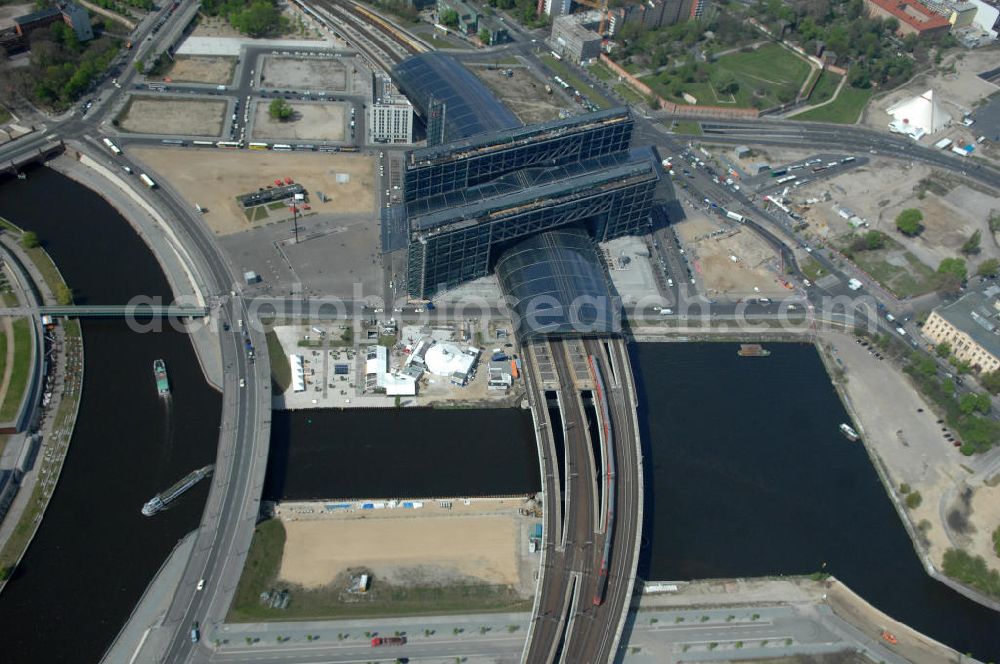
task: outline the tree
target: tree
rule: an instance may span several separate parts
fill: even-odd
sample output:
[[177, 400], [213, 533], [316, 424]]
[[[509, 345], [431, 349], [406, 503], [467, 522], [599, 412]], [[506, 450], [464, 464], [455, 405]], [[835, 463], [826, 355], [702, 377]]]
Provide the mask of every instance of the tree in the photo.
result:
[[865, 239], [866, 246], [868, 250], [876, 250], [884, 248], [886, 239], [885, 234], [876, 230], [866, 232]]
[[442, 25], [453, 28], [457, 28], [459, 24], [459, 15], [457, 11], [449, 8], [440, 13], [439, 19]]
[[994, 546], [995, 551], [997, 556], [1000, 557], [1000, 525], [992, 532], [992, 539]]
[[921, 222], [923, 218], [922, 213], [916, 209], [910, 208], [902, 211], [896, 218], [896, 226], [899, 231], [908, 236], [912, 237], [918, 235], [923, 229]]
[[991, 401], [989, 396], [984, 393], [969, 392], [962, 395], [959, 399], [959, 409], [963, 414], [970, 415], [978, 412], [984, 415], [988, 414], [991, 408]]
[[961, 247], [961, 252], [966, 255], [976, 254], [979, 253], [980, 249], [982, 234], [977, 228]]
[[478, 37], [481, 43], [485, 45], [490, 45], [491, 40], [490, 37], [490, 32], [485, 27], [478, 32]]
[[936, 346], [935, 351], [938, 357], [944, 359], [948, 358], [951, 354], [951, 345], [947, 342], [942, 342]]
[[966, 263], [963, 259], [955, 258], [945, 258], [940, 262], [937, 272], [939, 283], [939, 287], [946, 290], [956, 290], [966, 281], [967, 275]]
[[979, 379], [980, 384], [988, 391], [992, 394], [996, 394], [1000, 393], [1000, 371], [995, 371], [993, 372], [985, 373], [980, 376]]
[[238, 30], [252, 37], [260, 37], [280, 34], [288, 28], [288, 20], [283, 16], [278, 8], [267, 0], [254, 0], [249, 6], [241, 11], [232, 11], [228, 17], [230, 24]]
[[31, 231], [27, 231], [22, 234], [21, 241], [22, 246], [26, 249], [30, 249], [38, 247], [40, 243], [39, 239], [36, 233]]
[[996, 232], [1000, 231], [1000, 210], [995, 210], [991, 210], [988, 220], [989, 227], [992, 232]]
[[286, 121], [292, 117], [293, 113], [292, 107], [282, 98], [276, 98], [270, 103], [269, 112], [271, 118], [281, 121]]
[[984, 277], [993, 277], [1000, 273], [1000, 260], [993, 258], [984, 260], [980, 263], [977, 269], [977, 275]]
[[55, 296], [58, 304], [62, 306], [67, 306], [73, 304], [73, 291], [68, 286], [61, 282], [56, 289]]

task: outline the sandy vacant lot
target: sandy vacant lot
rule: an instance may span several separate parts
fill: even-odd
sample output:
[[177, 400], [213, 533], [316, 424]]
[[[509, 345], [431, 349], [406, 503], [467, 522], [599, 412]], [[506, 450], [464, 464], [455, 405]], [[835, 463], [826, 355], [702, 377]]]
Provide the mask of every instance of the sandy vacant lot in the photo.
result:
[[[854, 169], [831, 180], [820, 180], [797, 189], [793, 195], [795, 202], [802, 203], [811, 198], [819, 199], [805, 215], [811, 226], [810, 231], [829, 241], [852, 231], [846, 219], [838, 216], [838, 210], [844, 206], [867, 221], [872, 229], [887, 233], [926, 264], [935, 268], [943, 258], [957, 256], [961, 246], [976, 229], [981, 230], [983, 236], [982, 251], [974, 260], [1000, 255], [1000, 251], [994, 242], [989, 241], [991, 235], [987, 221], [991, 208], [1000, 208], [1000, 204], [992, 197], [963, 185], [954, 186], [949, 175], [922, 165], [913, 165], [892, 160], [875, 159], [871, 164]], [[895, 218], [905, 208], [915, 208], [922, 211], [924, 231], [915, 239], [905, 238], [895, 228]], [[921, 201], [915, 192], [919, 182], [925, 179], [931, 180], [948, 190], [942, 197], [928, 190]]]
[[232, 80], [234, 70], [236, 62], [235, 58], [227, 57], [195, 56], [182, 56], [177, 56], [173, 65], [164, 78], [177, 82], [184, 82], [218, 84], [229, 84]]
[[313, 58], [296, 58], [267, 56], [262, 59], [260, 86], [265, 87], [275, 87], [305, 90], [346, 91], [346, 67], [341, 59]]
[[269, 111], [270, 101], [256, 102], [252, 134], [255, 139], [277, 139], [331, 141], [343, 141], [345, 136], [345, 122], [346, 104], [336, 103], [310, 103], [294, 102], [290, 104], [294, 112], [293, 118], [285, 122], [271, 118]]
[[[689, 250], [695, 271], [702, 280], [705, 288], [712, 294], [728, 295], [733, 297], [778, 295], [788, 293], [787, 289], [777, 280], [777, 257], [766, 243], [745, 227], [730, 227], [697, 211], [675, 226], [683, 244]], [[732, 256], [738, 258], [734, 263]]]
[[418, 574], [421, 582], [427, 581], [429, 575], [441, 581], [455, 580], [455, 576], [476, 578], [489, 583], [518, 585], [516, 521], [510, 516], [440, 517], [410, 517], [389, 519], [338, 519], [310, 521], [285, 521], [286, 541], [279, 578], [309, 588], [321, 587], [333, 581], [339, 573], [351, 568], [363, 567], [395, 583], [404, 583]]
[[[229, 234], [247, 230], [251, 226], [234, 197], [272, 183], [275, 178], [291, 177], [309, 191], [313, 210], [325, 214], [353, 214], [373, 212], [375, 208], [374, 191], [374, 166], [372, 158], [359, 154], [334, 154], [311, 152], [261, 152], [206, 149], [146, 147], [133, 149], [130, 153], [172, 184], [193, 205], [197, 203], [208, 209], [202, 218], [216, 234]], [[321, 191], [331, 200], [321, 204], [315, 191]], [[337, 182], [337, 174], [348, 174], [348, 182], [341, 184]]]
[[162, 97], [151, 97], [133, 96], [119, 120], [119, 130], [137, 133], [194, 136], [217, 136], [221, 133], [224, 112], [226, 103], [222, 101], [197, 100]]
[[569, 107], [562, 104], [562, 97], [545, 93], [545, 84], [539, 81], [525, 68], [510, 67], [514, 73], [513, 77], [508, 78], [502, 74], [503, 69], [490, 70], [485, 67], [469, 67], [484, 82], [491, 91], [509, 107], [522, 122], [530, 124], [558, 118], [560, 109]]
[[[953, 121], [960, 121], [964, 112], [971, 111], [977, 101], [997, 91], [997, 87], [979, 78], [978, 74], [997, 66], [997, 50], [991, 49], [963, 50], [946, 58], [940, 67], [933, 68], [930, 72], [918, 76], [905, 86], [897, 89], [869, 104], [862, 118], [863, 123], [884, 130], [891, 118], [886, 112], [888, 108], [902, 101], [924, 93], [928, 90], [933, 90], [942, 108], [952, 116]], [[955, 74], [940, 72], [953, 64], [957, 70]]]

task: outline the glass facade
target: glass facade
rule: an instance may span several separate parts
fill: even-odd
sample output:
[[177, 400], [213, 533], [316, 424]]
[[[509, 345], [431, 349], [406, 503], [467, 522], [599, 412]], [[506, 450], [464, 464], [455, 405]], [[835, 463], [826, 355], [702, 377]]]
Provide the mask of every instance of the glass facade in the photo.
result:
[[505, 251], [496, 263], [497, 277], [513, 313], [519, 339], [523, 342], [533, 336], [560, 334], [608, 334], [620, 331], [621, 308], [619, 299], [611, 293], [605, 273], [591, 238], [583, 228], [566, 228], [537, 234], [519, 242]]
[[407, 159], [404, 186], [404, 200], [409, 201], [472, 187], [522, 169], [542, 166], [550, 167], [628, 150], [634, 123], [627, 109], [613, 109], [508, 131], [492, 132], [467, 139], [413, 151]]
[[[392, 76], [398, 87], [410, 100], [429, 124], [429, 142], [450, 141], [498, 129], [519, 127], [522, 123], [485, 86], [478, 78], [450, 56], [434, 52], [430, 52], [410, 57], [394, 66]], [[432, 98], [443, 107], [435, 120], [430, 114]]]
[[407, 284], [410, 293], [416, 297], [427, 298], [442, 290], [488, 274], [495, 251], [527, 236], [573, 224], [586, 229], [594, 240], [603, 241], [624, 235], [642, 233], [648, 231], [654, 191], [659, 180], [659, 172], [652, 150], [638, 150], [632, 158], [608, 168], [601, 159], [590, 161], [598, 170], [573, 171], [571, 176], [490, 197], [484, 197], [459, 205], [438, 209], [424, 216], [409, 219], [411, 235], [409, 247]]

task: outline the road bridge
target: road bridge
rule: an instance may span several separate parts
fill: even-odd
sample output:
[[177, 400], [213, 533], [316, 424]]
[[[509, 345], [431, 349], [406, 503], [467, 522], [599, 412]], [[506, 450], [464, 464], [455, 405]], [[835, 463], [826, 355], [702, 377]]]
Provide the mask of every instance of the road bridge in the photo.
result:
[[127, 305], [83, 305], [43, 306], [33, 310], [39, 314], [60, 317], [112, 318], [179, 317], [202, 318], [209, 315], [209, 308], [187, 305], [125, 304]]
[[32, 163], [43, 162], [52, 156], [63, 151], [64, 145], [60, 139], [44, 132], [34, 132], [9, 142], [0, 147], [0, 173], [16, 173]]

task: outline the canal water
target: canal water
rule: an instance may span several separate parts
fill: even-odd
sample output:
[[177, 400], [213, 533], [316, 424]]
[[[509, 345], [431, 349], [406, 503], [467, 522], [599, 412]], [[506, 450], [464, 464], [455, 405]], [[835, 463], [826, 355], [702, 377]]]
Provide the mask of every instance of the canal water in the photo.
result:
[[769, 358], [738, 358], [736, 344], [633, 344], [633, 363], [641, 396], [640, 411], [647, 464], [646, 539], [639, 576], [657, 581], [811, 573], [825, 568], [882, 611], [957, 649], [989, 662], [1000, 656], [1000, 615], [967, 599], [927, 576], [862, 445], [848, 441], [837, 429], [848, 418], [812, 345], [774, 344]]
[[[143, 503], [191, 470], [214, 461], [221, 403], [218, 393], [207, 386], [187, 337], [177, 332], [138, 334], [130, 332], [123, 321], [83, 321], [85, 375], [80, 412], [61, 479], [37, 534], [16, 574], [0, 596], [0, 623], [3, 627], [4, 662], [97, 662], [131, 612], [147, 584], [178, 540], [198, 525], [208, 488], [206, 481], [190, 491], [172, 508], [150, 519], [139, 514]], [[0, 215], [25, 228], [37, 232], [81, 303], [123, 303], [135, 295], [171, 297], [170, 288], [154, 257], [124, 219], [99, 196], [48, 168], [35, 168], [26, 181], [0, 180]], [[157, 357], [165, 359], [173, 391], [169, 402], [157, 397], [151, 365]]]
[[297, 411], [274, 411], [270, 453], [264, 491], [265, 500], [328, 498], [402, 498], [447, 496], [454, 497], [523, 494], [535, 494], [541, 487], [530, 411], [518, 409], [455, 409], [445, 410], [404, 408]]

